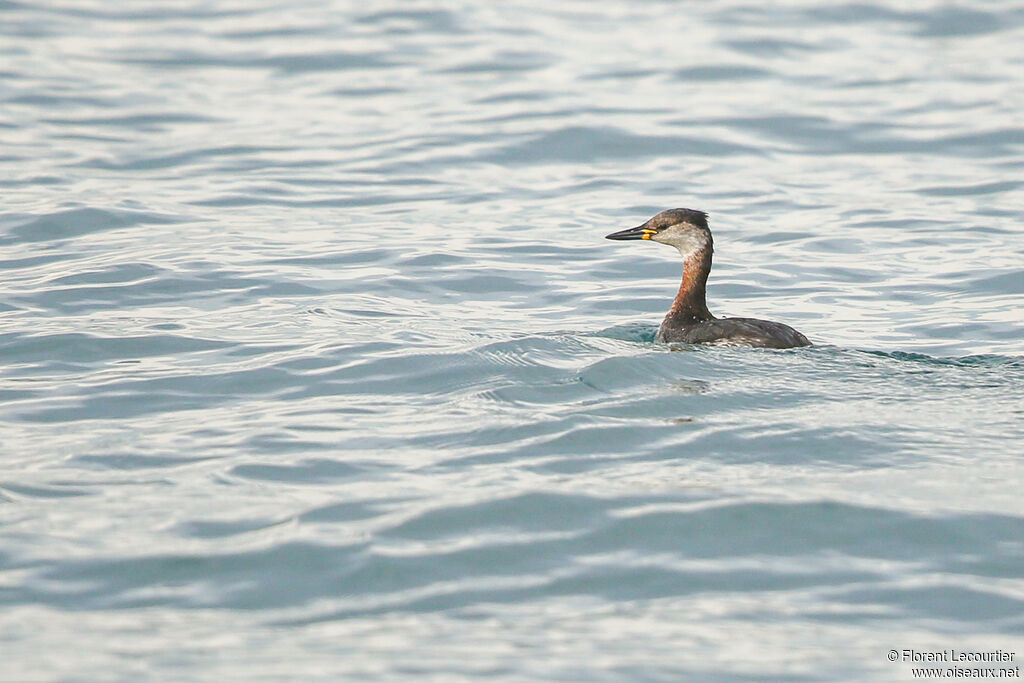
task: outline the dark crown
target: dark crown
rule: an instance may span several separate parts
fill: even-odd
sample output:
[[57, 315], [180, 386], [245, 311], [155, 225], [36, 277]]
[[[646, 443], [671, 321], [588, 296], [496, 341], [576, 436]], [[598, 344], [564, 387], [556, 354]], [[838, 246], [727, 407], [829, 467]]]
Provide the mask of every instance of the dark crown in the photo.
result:
[[649, 223], [652, 228], [660, 229], [668, 227], [672, 225], [685, 222], [704, 229], [708, 229], [708, 213], [693, 209], [677, 208], [663, 211], [650, 219]]

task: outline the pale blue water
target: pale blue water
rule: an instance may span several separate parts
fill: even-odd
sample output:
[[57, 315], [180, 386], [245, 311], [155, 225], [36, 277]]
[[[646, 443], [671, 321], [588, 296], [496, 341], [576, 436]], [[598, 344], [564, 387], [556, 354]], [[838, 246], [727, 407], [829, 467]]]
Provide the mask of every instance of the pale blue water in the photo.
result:
[[[711, 2], [177, 2], [0, 2], [0, 680], [729, 680], [912, 680], [911, 664], [887, 661], [888, 650], [1006, 650], [1024, 656], [1024, 5], [1015, 2], [866, 4]], [[606, 242], [602, 237], [676, 205], [710, 211], [717, 248], [709, 295], [713, 312], [781, 320], [808, 334], [816, 347], [785, 351], [662, 347], [651, 342], [680, 277], [676, 254], [659, 244]]]

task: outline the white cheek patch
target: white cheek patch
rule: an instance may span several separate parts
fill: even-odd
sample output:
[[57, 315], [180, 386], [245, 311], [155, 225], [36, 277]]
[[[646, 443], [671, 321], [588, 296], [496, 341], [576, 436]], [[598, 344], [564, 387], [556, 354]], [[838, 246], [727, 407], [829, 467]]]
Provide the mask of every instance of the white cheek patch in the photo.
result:
[[651, 240], [677, 247], [684, 259], [707, 246], [707, 239], [703, 233], [695, 228], [674, 225], [653, 236]]

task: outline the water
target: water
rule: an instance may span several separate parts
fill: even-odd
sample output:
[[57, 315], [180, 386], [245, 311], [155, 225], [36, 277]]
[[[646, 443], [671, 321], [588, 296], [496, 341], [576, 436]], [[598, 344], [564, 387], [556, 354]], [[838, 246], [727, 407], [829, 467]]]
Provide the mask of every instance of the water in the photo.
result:
[[[888, 650], [1007, 650], [1024, 659], [1024, 389], [1024, 6], [1014, 2], [820, 5], [816, 3], [378, 3], [180, 2], [116, 4], [86, 1], [0, 4], [0, 444], [0, 676], [5, 680], [459, 680], [912, 680], [911, 663], [887, 661]], [[676, 256], [661, 245], [607, 242], [602, 236], [677, 205], [710, 211], [717, 247], [708, 301], [714, 313], [780, 319], [809, 335], [815, 347], [784, 351], [663, 347], [651, 341], [680, 276]]]

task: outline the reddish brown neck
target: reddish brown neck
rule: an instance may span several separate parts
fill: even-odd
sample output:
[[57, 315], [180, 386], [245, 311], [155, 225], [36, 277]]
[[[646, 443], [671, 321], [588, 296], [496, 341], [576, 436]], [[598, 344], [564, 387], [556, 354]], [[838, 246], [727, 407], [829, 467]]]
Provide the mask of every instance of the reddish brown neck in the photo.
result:
[[692, 254], [684, 261], [684, 268], [682, 281], [679, 291], [667, 316], [681, 324], [698, 322], [714, 318], [706, 306], [706, 282], [711, 268], [712, 258], [712, 247], [708, 245]]

